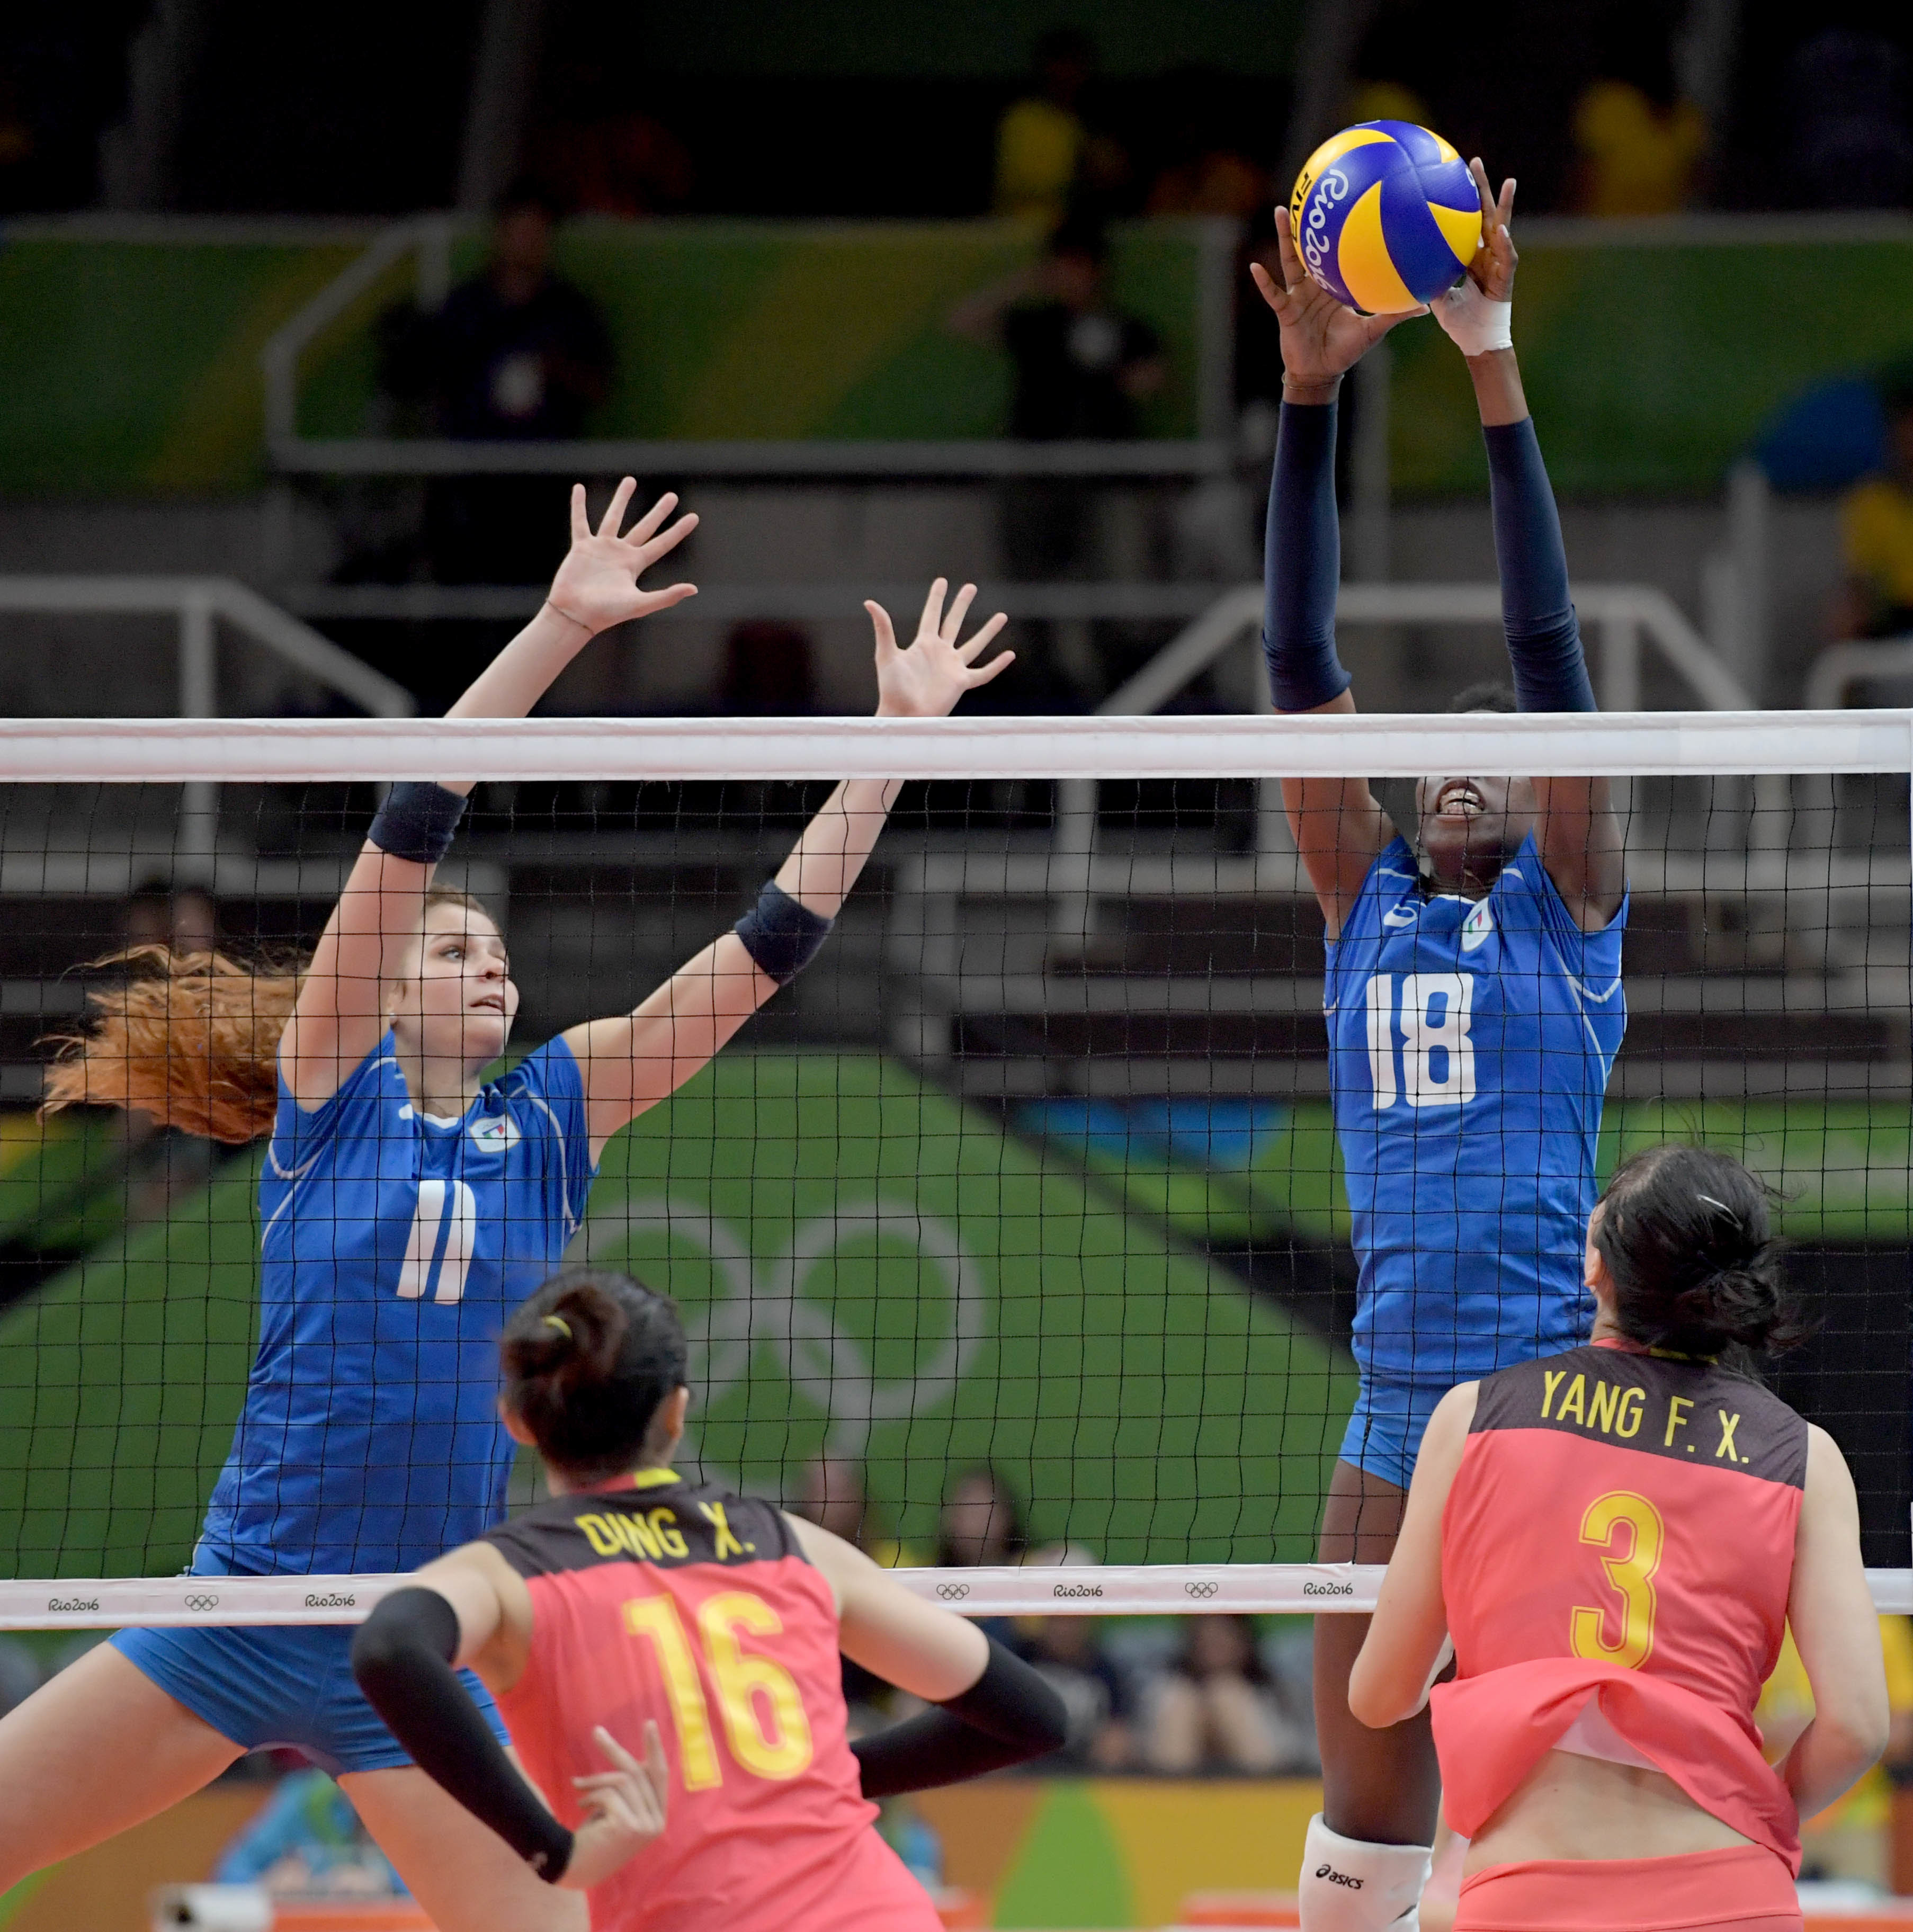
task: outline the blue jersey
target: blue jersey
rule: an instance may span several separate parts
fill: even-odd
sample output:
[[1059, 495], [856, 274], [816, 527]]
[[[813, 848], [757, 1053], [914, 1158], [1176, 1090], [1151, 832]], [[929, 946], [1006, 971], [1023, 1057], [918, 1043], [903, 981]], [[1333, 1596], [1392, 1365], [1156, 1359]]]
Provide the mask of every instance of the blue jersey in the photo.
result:
[[1365, 1375], [1443, 1387], [1573, 1346], [1585, 1338], [1593, 1310], [1582, 1282], [1586, 1221], [1596, 1199], [1596, 1147], [1606, 1083], [1626, 1026], [1620, 962], [1627, 906], [1600, 932], [1582, 932], [1546, 873], [1531, 832], [1483, 900], [1424, 894], [1409, 846], [1398, 836], [1375, 860], [1329, 954], [1325, 988], [1332, 1090], [1360, 1270], [1353, 1349]]
[[481, 1093], [462, 1120], [439, 1121], [413, 1108], [388, 1034], [322, 1107], [304, 1112], [283, 1086], [260, 1183], [262, 1246], [261, 1340], [231, 1452], [209, 1504], [202, 1546], [238, 1568], [269, 1573], [408, 1570], [478, 1534], [502, 1517], [514, 1447], [497, 1419], [498, 1339], [505, 1315], [556, 1268], [583, 1214], [592, 1172], [582, 1074], [568, 1046], [554, 1040]]

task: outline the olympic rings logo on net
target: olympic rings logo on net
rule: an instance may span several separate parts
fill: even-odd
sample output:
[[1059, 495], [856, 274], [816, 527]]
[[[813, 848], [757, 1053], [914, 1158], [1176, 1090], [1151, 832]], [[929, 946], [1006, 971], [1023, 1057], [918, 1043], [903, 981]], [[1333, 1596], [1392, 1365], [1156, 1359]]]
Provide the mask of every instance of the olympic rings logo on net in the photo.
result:
[[[655, 1231], [673, 1246], [700, 1250], [712, 1272], [713, 1296], [703, 1307], [685, 1310], [693, 1380], [707, 1409], [732, 1388], [748, 1382], [760, 1349], [776, 1359], [793, 1393], [830, 1418], [827, 1453], [853, 1458], [862, 1456], [874, 1423], [907, 1420], [952, 1396], [989, 1332], [994, 1288], [951, 1222], [892, 1198], [843, 1207], [799, 1226], [781, 1252], [766, 1262], [735, 1226], [700, 1206], [653, 1196], [589, 1220], [570, 1257], [577, 1262], [620, 1260], [634, 1238]], [[907, 1297], [912, 1334], [928, 1335], [913, 1374], [879, 1373], [873, 1344], [840, 1327], [830, 1306], [805, 1294], [816, 1275], [838, 1263], [867, 1268], [868, 1256], [886, 1249], [914, 1250], [917, 1268]], [[925, 1276], [940, 1285], [947, 1312], [937, 1315]], [[854, 1292], [855, 1302], [868, 1309], [873, 1298], [868, 1287]]]
[[217, 1608], [220, 1599], [216, 1594], [196, 1593], [185, 1595], [182, 1600], [185, 1610], [195, 1612], [208, 1612]]
[[1192, 1598], [1204, 1600], [1212, 1599], [1219, 1594], [1219, 1585], [1216, 1580], [1203, 1579], [1188, 1581], [1184, 1584], [1185, 1592]]
[[967, 1598], [970, 1593], [970, 1587], [966, 1582], [940, 1582], [936, 1586], [937, 1595], [945, 1601], [955, 1601]]

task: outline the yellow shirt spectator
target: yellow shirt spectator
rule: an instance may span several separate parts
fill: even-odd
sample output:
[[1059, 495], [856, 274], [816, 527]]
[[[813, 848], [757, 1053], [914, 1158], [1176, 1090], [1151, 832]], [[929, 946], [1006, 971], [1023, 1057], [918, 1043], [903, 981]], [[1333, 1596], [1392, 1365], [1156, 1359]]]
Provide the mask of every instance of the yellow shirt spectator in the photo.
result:
[[[1885, 1880], [1891, 1809], [1891, 1783], [1884, 1766], [1875, 1765], [1841, 1799], [1802, 1825], [1810, 1861], [1840, 1868], [1835, 1874]], [[1764, 1688], [1755, 1718], [1768, 1744], [1768, 1754], [1777, 1762], [1811, 1719], [1815, 1706], [1804, 1667], [1789, 1630], [1775, 1668]], [[1883, 1616], [1879, 1618], [1890, 1706], [1897, 1732], [1903, 1718], [1913, 1712], [1913, 1624], [1903, 1616]], [[1877, 1856], [1877, 1868], [1870, 1870], [1853, 1869], [1850, 1858], [1837, 1855], [1816, 1859], [1818, 1852], [1835, 1852], [1834, 1834], [1851, 1838], [1863, 1832], [1873, 1839], [1867, 1851]]]
[[1843, 554], [1849, 574], [1867, 586], [1884, 607], [1913, 607], [1913, 491], [1888, 477], [1875, 476], [1860, 483], [1846, 496], [1840, 506]]
[[998, 129], [994, 206], [997, 214], [1036, 217], [1051, 226], [1062, 220], [1082, 159], [1087, 139], [1086, 128], [1074, 113], [1047, 99], [1032, 97], [1015, 103], [1006, 112]]
[[1583, 160], [1582, 212], [1603, 218], [1658, 214], [1677, 211], [1690, 200], [1697, 167], [1707, 145], [1706, 119], [1696, 106], [1684, 100], [1662, 110], [1639, 87], [1615, 80], [1592, 82], [1582, 95], [1573, 116], [1573, 135]]

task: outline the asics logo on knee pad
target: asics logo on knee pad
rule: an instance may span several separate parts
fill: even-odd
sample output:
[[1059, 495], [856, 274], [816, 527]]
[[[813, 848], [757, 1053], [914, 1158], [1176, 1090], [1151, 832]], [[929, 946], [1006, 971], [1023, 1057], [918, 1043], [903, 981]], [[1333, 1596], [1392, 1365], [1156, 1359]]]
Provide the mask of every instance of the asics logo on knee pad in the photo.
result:
[[1336, 1870], [1330, 1864], [1324, 1863], [1317, 1868], [1314, 1875], [1318, 1880], [1325, 1880], [1331, 1883], [1351, 1889], [1360, 1890], [1365, 1886], [1363, 1880]]

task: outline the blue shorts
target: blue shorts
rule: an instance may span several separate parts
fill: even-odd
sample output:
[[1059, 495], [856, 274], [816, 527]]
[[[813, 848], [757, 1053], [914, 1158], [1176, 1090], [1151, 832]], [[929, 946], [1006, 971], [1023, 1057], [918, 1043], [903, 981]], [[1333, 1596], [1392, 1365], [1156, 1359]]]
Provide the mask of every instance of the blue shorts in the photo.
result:
[[[121, 1630], [111, 1642], [148, 1678], [221, 1735], [247, 1750], [283, 1746], [298, 1750], [319, 1768], [333, 1775], [409, 1766], [413, 1762], [360, 1691], [349, 1666], [352, 1626], [200, 1626]], [[510, 1742], [490, 1694], [469, 1670], [460, 1679], [500, 1742]], [[217, 1558], [201, 1554], [190, 1573], [208, 1576], [232, 1574]]]
[[1435, 1408], [1449, 1390], [1447, 1385], [1395, 1382], [1364, 1374], [1361, 1378], [1357, 1400], [1348, 1424], [1339, 1460], [1403, 1489], [1408, 1487], [1423, 1436]]

